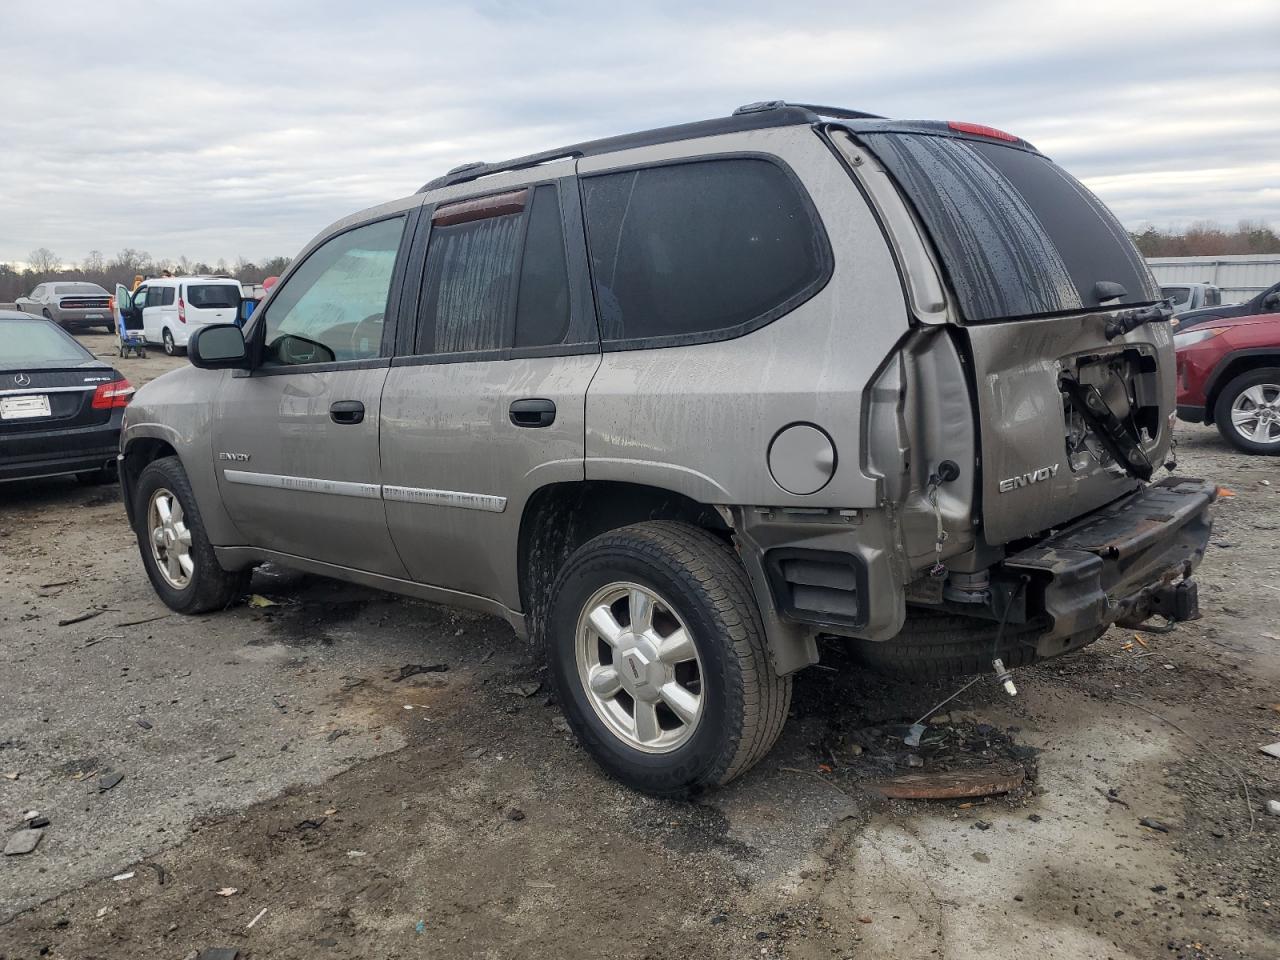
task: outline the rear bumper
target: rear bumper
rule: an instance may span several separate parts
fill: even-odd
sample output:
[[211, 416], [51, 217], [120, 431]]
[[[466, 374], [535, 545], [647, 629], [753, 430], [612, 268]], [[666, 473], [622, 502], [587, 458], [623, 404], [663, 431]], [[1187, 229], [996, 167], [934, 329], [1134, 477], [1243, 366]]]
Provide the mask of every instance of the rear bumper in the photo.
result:
[[68, 326], [102, 326], [106, 324], [114, 324], [110, 309], [106, 307], [99, 309], [66, 309], [51, 307], [50, 312], [55, 322]]
[[107, 423], [75, 428], [66, 428], [0, 437], [0, 482], [80, 472], [99, 469], [115, 461], [118, 450], [123, 408], [117, 408]]
[[1004, 560], [1003, 573], [1025, 582], [1028, 612], [1034, 611], [1048, 619], [1048, 629], [1038, 640], [1041, 655], [1052, 655], [1091, 639], [1097, 630], [1118, 622], [1137, 623], [1157, 612], [1175, 619], [1193, 619], [1199, 617], [1192, 572], [1204, 556], [1212, 524], [1209, 508], [1216, 496], [1216, 487], [1201, 480], [1169, 478], [1096, 511], [1064, 531]]

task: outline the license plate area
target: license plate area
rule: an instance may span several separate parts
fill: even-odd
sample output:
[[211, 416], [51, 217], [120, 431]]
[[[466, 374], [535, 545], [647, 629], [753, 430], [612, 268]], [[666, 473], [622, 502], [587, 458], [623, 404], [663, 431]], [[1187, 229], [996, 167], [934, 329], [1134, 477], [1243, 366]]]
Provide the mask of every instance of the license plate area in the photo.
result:
[[51, 416], [51, 407], [48, 395], [32, 395], [26, 396], [0, 398], [0, 420], [13, 420], [30, 419]]

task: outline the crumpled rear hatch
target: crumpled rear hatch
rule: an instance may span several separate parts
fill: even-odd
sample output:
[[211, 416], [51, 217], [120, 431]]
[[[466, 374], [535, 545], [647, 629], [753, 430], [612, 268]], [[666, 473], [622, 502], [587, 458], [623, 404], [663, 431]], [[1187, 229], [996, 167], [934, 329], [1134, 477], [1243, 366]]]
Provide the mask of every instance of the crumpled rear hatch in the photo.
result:
[[980, 516], [986, 541], [997, 544], [1032, 536], [1064, 524], [1132, 490], [1163, 461], [1169, 448], [1175, 385], [1171, 330], [1165, 322], [1145, 323], [1126, 333], [1107, 328], [1121, 311], [1147, 307], [1161, 300], [1159, 288], [1121, 224], [1089, 190], [1025, 141], [993, 129], [941, 123], [866, 122], [849, 125], [861, 143], [880, 160], [914, 210], [936, 250], [970, 354], [981, 451]]

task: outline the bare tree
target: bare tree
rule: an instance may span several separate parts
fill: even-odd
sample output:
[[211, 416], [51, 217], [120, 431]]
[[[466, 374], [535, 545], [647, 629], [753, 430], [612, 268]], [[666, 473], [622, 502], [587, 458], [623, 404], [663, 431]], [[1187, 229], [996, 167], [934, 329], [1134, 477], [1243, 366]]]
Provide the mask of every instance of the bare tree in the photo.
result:
[[45, 247], [39, 247], [29, 253], [28, 262], [31, 270], [37, 274], [46, 275], [57, 271], [61, 265], [60, 258], [52, 251]]
[[100, 273], [105, 269], [106, 263], [104, 254], [99, 250], [90, 250], [82, 264], [82, 268], [85, 273], [92, 274]]

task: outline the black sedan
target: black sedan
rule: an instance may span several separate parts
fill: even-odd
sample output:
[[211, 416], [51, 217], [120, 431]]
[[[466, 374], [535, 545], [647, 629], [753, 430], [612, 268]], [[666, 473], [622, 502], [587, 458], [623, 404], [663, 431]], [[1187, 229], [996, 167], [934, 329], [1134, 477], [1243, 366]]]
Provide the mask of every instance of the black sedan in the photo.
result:
[[121, 373], [101, 361], [49, 319], [11, 311], [0, 311], [0, 481], [73, 474], [83, 483], [100, 483], [113, 481], [123, 412], [135, 390]]

